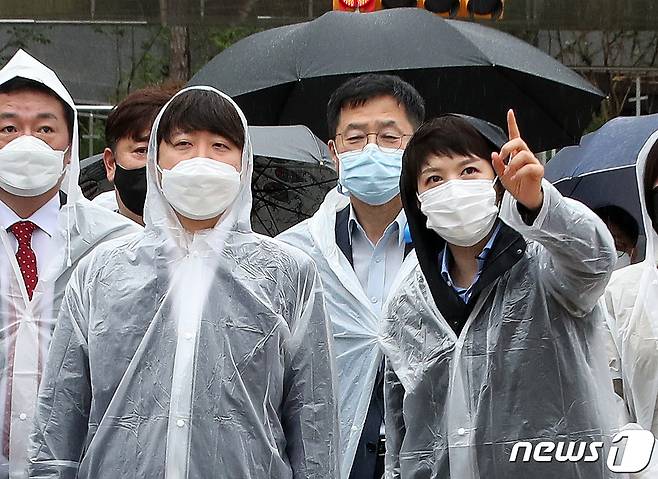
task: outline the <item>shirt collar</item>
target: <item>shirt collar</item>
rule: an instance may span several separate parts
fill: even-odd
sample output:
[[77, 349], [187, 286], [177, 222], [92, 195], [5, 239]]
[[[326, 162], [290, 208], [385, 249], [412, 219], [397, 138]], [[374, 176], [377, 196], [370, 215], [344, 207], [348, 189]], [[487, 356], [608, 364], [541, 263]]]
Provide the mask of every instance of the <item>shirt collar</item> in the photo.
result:
[[[498, 223], [488, 241], [481, 252], [477, 257], [478, 267], [478, 272], [475, 279], [477, 280], [484, 266], [484, 263], [489, 253], [493, 247], [495, 240], [501, 228], [501, 224]], [[449, 265], [452, 258], [448, 246], [447, 241], [444, 247], [441, 268], [441, 275], [446, 282], [451, 285], [454, 285], [449, 272]]]
[[7, 206], [4, 202], [0, 201], [0, 226], [6, 231], [15, 223], [21, 221], [30, 221], [37, 225], [37, 227], [52, 237], [57, 229], [59, 209], [60, 209], [60, 199], [58, 194], [57, 194], [32, 215], [28, 218], [20, 218], [12, 209]]
[[[385, 237], [391, 229], [397, 227], [398, 245], [404, 244], [404, 233], [407, 223], [406, 215], [404, 209], [401, 209], [394, 221], [388, 225], [384, 232]], [[352, 242], [353, 232], [355, 228], [365, 237], [367, 237], [365, 231], [357, 219], [354, 209], [350, 203], [349, 207], [350, 209], [350, 213], [348, 221], [348, 233], [350, 245]]]

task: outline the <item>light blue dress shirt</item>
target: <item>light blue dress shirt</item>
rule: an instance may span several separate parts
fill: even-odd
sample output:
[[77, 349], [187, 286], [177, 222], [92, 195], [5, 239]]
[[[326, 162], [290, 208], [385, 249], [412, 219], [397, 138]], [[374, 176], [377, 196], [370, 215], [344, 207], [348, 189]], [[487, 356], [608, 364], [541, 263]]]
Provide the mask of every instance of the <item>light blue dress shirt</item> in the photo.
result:
[[468, 304], [471, 298], [475, 284], [476, 284], [480, 277], [487, 257], [494, 243], [500, 229], [500, 224], [498, 224], [490, 238], [480, 254], [476, 257], [478, 268], [477, 273], [474, 278], [472, 284], [467, 288], [462, 288], [456, 285], [452, 279], [449, 272], [449, 267], [452, 260], [452, 256], [448, 247], [447, 242], [444, 248], [441, 270], [441, 276], [448, 285], [452, 287], [465, 304]]
[[375, 245], [370, 241], [359, 222], [351, 205], [348, 226], [349, 239], [352, 247], [353, 266], [357, 277], [371, 303], [373, 310], [379, 313], [383, 304], [387, 298], [392, 284], [403, 262], [405, 248], [404, 231], [407, 223], [405, 213], [402, 209], [395, 220], [387, 226], [383, 235]]

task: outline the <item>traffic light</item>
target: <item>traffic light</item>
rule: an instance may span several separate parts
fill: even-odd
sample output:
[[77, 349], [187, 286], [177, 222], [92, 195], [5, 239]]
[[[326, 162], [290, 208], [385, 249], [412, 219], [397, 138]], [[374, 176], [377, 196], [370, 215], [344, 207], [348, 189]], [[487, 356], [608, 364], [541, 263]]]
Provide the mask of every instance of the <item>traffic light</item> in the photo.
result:
[[417, 7], [417, 0], [381, 0], [381, 5], [382, 9], [398, 8], [403, 7]]
[[504, 0], [333, 0], [333, 9], [335, 10], [366, 13], [386, 9], [405, 7], [414, 7], [423, 8], [433, 13], [446, 17], [452, 18], [489, 19], [498, 19], [502, 17], [504, 6]]
[[423, 8], [433, 13], [452, 18], [457, 16], [460, 10], [461, 6], [460, 0], [418, 0], [418, 8]]
[[366, 13], [375, 11], [381, 9], [380, 0], [333, 0], [333, 10], [341, 11], [356, 12], [361, 12]]
[[465, 4], [467, 13], [471, 18], [480, 18], [497, 19], [502, 16], [504, 5], [504, 0], [462, 0], [462, 4]]

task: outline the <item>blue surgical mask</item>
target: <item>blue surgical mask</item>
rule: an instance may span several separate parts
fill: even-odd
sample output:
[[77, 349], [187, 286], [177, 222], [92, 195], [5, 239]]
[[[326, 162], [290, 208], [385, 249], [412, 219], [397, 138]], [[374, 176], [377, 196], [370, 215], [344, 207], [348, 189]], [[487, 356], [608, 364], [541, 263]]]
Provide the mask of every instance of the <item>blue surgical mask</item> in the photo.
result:
[[339, 189], [343, 194], [352, 195], [364, 202], [371, 205], [382, 205], [394, 198], [399, 192], [399, 184], [401, 172], [403, 149], [394, 150], [382, 149], [375, 144], [366, 144], [362, 150], [345, 152], [337, 155], [339, 160]]

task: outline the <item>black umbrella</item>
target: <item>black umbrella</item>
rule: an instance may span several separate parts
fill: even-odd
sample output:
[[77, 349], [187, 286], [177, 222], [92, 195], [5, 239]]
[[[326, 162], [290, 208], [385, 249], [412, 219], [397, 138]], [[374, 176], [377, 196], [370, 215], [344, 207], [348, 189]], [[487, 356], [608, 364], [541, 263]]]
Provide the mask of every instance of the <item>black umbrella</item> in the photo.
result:
[[[252, 141], [254, 156], [252, 223], [253, 229], [257, 232], [273, 236], [309, 217], [317, 210], [325, 195], [336, 183], [336, 177], [327, 146], [305, 126], [274, 126], [250, 127], [250, 136]], [[112, 190], [112, 185], [107, 181], [101, 153], [80, 161], [81, 172], [80, 184], [86, 197], [93, 198], [102, 192]]]
[[367, 14], [330, 12], [312, 21], [257, 33], [238, 42], [215, 57], [191, 79], [190, 84], [215, 86], [235, 98], [252, 124], [305, 124], [323, 139], [327, 139], [325, 114], [327, 101], [332, 91], [349, 76], [366, 72], [391, 72], [399, 75], [413, 84], [427, 100], [429, 118], [449, 111], [480, 117], [505, 127], [506, 109], [515, 108], [523, 135], [535, 152], [576, 143], [603, 95], [580, 76], [541, 51], [508, 34], [470, 22], [447, 20], [419, 8], [398, 8]]

